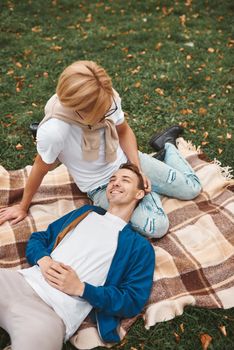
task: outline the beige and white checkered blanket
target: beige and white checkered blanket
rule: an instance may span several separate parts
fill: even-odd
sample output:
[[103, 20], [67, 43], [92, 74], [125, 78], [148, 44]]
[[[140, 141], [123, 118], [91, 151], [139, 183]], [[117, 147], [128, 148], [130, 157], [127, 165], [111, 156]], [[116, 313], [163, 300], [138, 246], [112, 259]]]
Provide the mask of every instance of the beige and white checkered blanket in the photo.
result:
[[[230, 187], [234, 185], [234, 181], [223, 175], [224, 169], [220, 168], [217, 164], [205, 162], [198, 157], [198, 152], [180, 137], [178, 148], [196, 171], [203, 184], [203, 192], [193, 201], [184, 201], [163, 197], [163, 205], [169, 217], [170, 227], [168, 234], [160, 240], [151, 240], [156, 254], [156, 263], [153, 288], [149, 301], [142, 314], [147, 328], [159, 322], [171, 319], [178, 315], [182, 314], [185, 306], [190, 305], [208, 308], [229, 308], [234, 306], [234, 251], [233, 247], [234, 239], [234, 195]], [[77, 207], [89, 202], [86, 196], [79, 191], [68, 174], [66, 168], [62, 165], [46, 175], [38, 192], [33, 199], [29, 215], [24, 221], [12, 226], [8, 222], [0, 227], [0, 268], [25, 268], [27, 264], [24, 254], [27, 240], [29, 236], [33, 231], [45, 229], [49, 223]], [[0, 167], [0, 207], [19, 202], [26, 180], [31, 168], [29, 165], [25, 169], [7, 172], [3, 167]], [[71, 339], [72, 343], [80, 349], [90, 349], [103, 344], [94, 325], [87, 319]], [[120, 332], [123, 337], [137, 318], [122, 321]]]

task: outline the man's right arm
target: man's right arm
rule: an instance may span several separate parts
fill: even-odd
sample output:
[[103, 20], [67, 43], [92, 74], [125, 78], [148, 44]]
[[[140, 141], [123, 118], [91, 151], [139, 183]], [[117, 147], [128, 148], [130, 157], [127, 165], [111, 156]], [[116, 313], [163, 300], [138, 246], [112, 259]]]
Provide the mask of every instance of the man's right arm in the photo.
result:
[[14, 224], [24, 219], [27, 215], [28, 210], [33, 197], [41, 183], [44, 177], [48, 171], [54, 169], [54, 164], [46, 164], [38, 154], [33, 165], [28, 179], [26, 184], [21, 202], [18, 204], [10, 207], [2, 208], [0, 211], [0, 225], [4, 223], [5, 221], [12, 220], [11, 223]]

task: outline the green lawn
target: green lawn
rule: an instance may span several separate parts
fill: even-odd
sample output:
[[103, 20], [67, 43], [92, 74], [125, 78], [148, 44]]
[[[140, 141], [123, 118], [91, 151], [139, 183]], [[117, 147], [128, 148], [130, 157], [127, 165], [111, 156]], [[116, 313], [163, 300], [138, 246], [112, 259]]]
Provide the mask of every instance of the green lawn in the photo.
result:
[[[28, 125], [33, 121], [39, 121], [43, 116], [43, 108], [48, 98], [54, 93], [58, 76], [66, 66], [76, 60], [83, 59], [93, 60], [104, 66], [113, 79], [114, 86], [121, 96], [126, 117], [136, 134], [140, 150], [149, 152], [148, 140], [154, 132], [176, 123], [181, 123], [185, 128], [185, 138], [192, 141], [196, 146], [200, 145], [211, 160], [217, 158], [224, 165], [234, 166], [233, 148], [234, 130], [233, 95], [233, 78], [232, 71], [234, 39], [232, 35], [234, 6], [232, 0], [197, 0], [157, 1], [145, 0], [125, 1], [33, 0], [8, 1], [1, 0], [0, 22], [1, 32], [0, 40], [1, 50], [0, 62], [1, 72], [0, 160], [0, 164], [9, 169], [18, 169], [32, 163], [36, 153], [34, 142], [28, 130]], [[122, 345], [116, 347], [124, 350], [201, 349], [200, 334], [207, 333], [213, 338], [209, 349], [221, 350], [232, 349], [234, 345], [234, 310], [208, 310], [187, 308], [183, 316], [169, 322], [158, 324], [149, 331], [144, 330], [141, 320], [137, 322]], [[8, 341], [7, 335], [0, 333], [0, 350]], [[222, 324], [226, 326], [227, 336], [223, 335], [219, 328]], [[67, 345], [63, 349], [71, 350], [73, 346]], [[181, 337], [176, 341], [175, 332]]]

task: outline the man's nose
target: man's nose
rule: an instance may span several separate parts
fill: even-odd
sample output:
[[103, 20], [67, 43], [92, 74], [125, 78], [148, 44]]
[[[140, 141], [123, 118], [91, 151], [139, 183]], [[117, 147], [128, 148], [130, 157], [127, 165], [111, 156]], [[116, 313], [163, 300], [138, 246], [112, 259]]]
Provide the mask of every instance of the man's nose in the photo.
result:
[[114, 186], [119, 186], [120, 182], [120, 180], [119, 179], [115, 179], [113, 183]]

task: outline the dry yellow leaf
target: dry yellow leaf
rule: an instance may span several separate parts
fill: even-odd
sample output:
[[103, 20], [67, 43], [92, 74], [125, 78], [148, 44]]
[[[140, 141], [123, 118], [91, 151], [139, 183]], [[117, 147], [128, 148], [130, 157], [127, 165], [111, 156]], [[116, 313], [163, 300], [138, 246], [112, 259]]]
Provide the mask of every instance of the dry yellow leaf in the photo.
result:
[[156, 88], [155, 91], [155, 92], [161, 96], [164, 96], [164, 90], [160, 88]]
[[15, 64], [18, 68], [22, 68], [22, 64], [20, 62], [16, 62]]
[[218, 148], [218, 152], [220, 155], [223, 151], [223, 149]]
[[180, 329], [183, 334], [184, 332], [184, 324], [182, 322], [180, 325]]
[[180, 340], [180, 337], [175, 331], [174, 333], [175, 339], [178, 344]]
[[141, 82], [139, 81], [137, 81], [134, 85], [134, 87], [139, 88], [141, 86]]
[[31, 29], [32, 31], [33, 32], [38, 33], [42, 31], [42, 30], [40, 26], [36, 26]]
[[227, 139], [231, 139], [232, 138], [232, 134], [231, 133], [227, 133], [226, 136]]
[[22, 145], [19, 143], [15, 146], [16, 150], [22, 150], [24, 148], [23, 145]]
[[207, 109], [202, 107], [200, 107], [198, 112], [200, 116], [201, 115], [206, 115], [207, 113]]
[[207, 138], [209, 134], [207, 131], [203, 133], [204, 138]]
[[215, 49], [213, 48], [209, 48], [206, 50], [210, 53], [214, 53], [215, 51]]
[[184, 15], [182, 15], [179, 17], [180, 23], [182, 26], [185, 26], [186, 20], [186, 16]]
[[221, 332], [224, 336], [227, 336], [226, 327], [224, 325], [220, 325], [222, 326], [219, 326], [219, 328]]
[[7, 75], [13, 75], [14, 74], [14, 70], [13, 69], [9, 69], [7, 73]]
[[54, 45], [49, 48], [54, 51], [58, 51], [62, 50], [62, 47], [57, 45]]
[[159, 42], [155, 45], [155, 49], [158, 51], [161, 49], [162, 45], [162, 44], [163, 43]]
[[92, 14], [89, 13], [87, 16], [87, 19], [86, 17], [85, 22], [87, 22], [88, 23], [93, 21]]
[[23, 85], [23, 81], [21, 80], [17, 82], [16, 85], [16, 92], [20, 92], [22, 89]]
[[183, 116], [184, 115], [192, 114], [194, 112], [190, 109], [184, 109], [180, 110], [180, 112]]
[[209, 345], [212, 340], [212, 338], [209, 334], [203, 333], [205, 334], [201, 334], [200, 338], [202, 346], [202, 348], [203, 350], [207, 350]]

